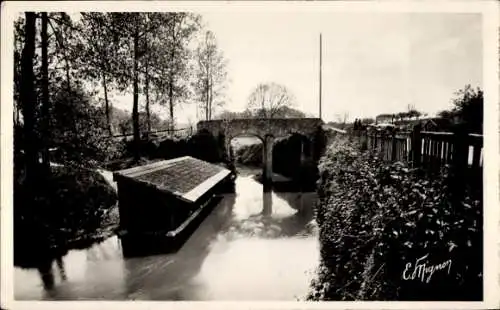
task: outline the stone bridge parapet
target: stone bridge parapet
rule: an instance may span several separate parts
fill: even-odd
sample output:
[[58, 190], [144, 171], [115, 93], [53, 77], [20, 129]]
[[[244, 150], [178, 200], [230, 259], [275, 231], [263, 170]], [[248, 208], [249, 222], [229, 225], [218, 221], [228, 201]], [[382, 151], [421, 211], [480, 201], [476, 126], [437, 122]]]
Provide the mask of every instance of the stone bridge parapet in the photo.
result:
[[302, 134], [312, 140], [318, 129], [323, 125], [323, 121], [318, 118], [289, 118], [263, 119], [244, 119], [222, 120], [200, 121], [197, 125], [197, 131], [206, 130], [215, 136], [224, 135], [226, 139], [230, 140], [236, 136], [247, 135], [255, 136], [264, 141], [265, 137], [269, 135], [275, 138], [279, 138], [288, 136], [294, 133]]

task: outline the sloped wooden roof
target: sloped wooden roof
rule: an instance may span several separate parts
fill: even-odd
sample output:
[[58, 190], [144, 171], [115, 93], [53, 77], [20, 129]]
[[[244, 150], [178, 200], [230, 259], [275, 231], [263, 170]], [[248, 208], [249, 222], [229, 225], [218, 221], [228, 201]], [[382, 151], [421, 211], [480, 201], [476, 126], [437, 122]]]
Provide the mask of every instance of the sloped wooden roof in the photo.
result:
[[229, 170], [217, 165], [188, 156], [173, 159], [161, 161], [146, 165], [118, 171], [114, 173], [115, 180], [121, 176], [127, 178], [132, 179], [137, 182], [153, 186], [160, 190], [169, 192], [181, 199], [188, 202], [194, 202], [230, 174]]

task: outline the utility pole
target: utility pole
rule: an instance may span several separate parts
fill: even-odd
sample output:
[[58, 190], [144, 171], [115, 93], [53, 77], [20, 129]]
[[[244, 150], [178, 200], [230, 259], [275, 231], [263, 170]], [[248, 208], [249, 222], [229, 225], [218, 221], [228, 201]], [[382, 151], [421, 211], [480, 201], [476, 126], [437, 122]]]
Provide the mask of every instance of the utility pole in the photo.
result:
[[320, 32], [319, 43], [319, 117], [321, 120], [322, 116], [322, 35]]

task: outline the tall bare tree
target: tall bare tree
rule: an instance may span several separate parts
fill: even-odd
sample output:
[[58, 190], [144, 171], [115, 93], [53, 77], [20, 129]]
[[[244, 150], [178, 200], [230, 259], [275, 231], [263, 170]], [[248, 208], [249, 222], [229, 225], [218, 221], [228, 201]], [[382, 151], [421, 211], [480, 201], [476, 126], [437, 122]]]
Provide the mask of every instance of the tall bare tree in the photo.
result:
[[274, 118], [283, 107], [286, 106], [290, 107], [295, 105], [295, 98], [291, 92], [283, 85], [279, 84], [272, 82], [274, 83], [259, 84], [253, 91], [249, 97], [247, 107], [251, 110], [256, 111], [258, 115], [264, 118]]

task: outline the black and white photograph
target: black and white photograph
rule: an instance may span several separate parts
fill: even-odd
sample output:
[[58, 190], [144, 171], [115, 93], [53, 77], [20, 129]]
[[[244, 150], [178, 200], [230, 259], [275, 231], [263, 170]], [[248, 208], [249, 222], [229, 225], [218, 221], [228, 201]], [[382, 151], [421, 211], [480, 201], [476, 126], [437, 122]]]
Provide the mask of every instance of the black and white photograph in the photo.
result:
[[339, 302], [365, 301], [410, 302], [470, 302], [470, 308], [499, 305], [498, 235], [498, 109], [499, 5], [494, 1], [445, 2], [441, 8], [406, 0], [408, 6], [339, 2], [333, 5], [312, 3], [205, 2], [103, 2], [43, 3], [2, 3], [2, 284], [2, 309], [32, 308], [29, 302], [74, 301], [115, 301], [118, 308], [130, 301], [293, 302], [298, 305], [334, 307]]

